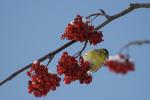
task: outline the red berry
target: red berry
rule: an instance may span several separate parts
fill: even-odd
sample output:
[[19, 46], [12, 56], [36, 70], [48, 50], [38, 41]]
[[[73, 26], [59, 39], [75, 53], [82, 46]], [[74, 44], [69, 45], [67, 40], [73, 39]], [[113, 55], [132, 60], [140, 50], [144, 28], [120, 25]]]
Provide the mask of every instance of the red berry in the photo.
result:
[[127, 55], [120, 54], [115, 56], [110, 57], [110, 59], [108, 59], [105, 63], [106, 67], [110, 69], [110, 71], [117, 73], [124, 74], [126, 74], [130, 71], [134, 71], [135, 70], [133, 61], [131, 61]]
[[79, 80], [81, 84], [82, 83], [86, 83], [87, 84], [91, 82], [92, 81], [92, 77], [87, 74], [87, 70], [88, 72], [90, 68], [90, 64], [89, 63], [84, 61], [82, 58], [79, 61], [74, 57], [67, 54], [69, 53], [65, 52], [64, 52], [59, 61], [57, 67], [57, 71], [59, 75], [65, 74], [64, 75], [64, 82], [65, 84], [69, 84], [74, 81]]
[[31, 68], [30, 69], [27, 73], [27, 74], [31, 79], [28, 83], [28, 91], [29, 93], [33, 93], [34, 96], [39, 97], [47, 95], [47, 94], [51, 89], [52, 91], [55, 90], [59, 85], [59, 83], [61, 79], [55, 74], [50, 73], [48, 72], [48, 68], [44, 65], [43, 65], [39, 62], [37, 61], [33, 63]]
[[101, 31], [97, 31], [93, 28], [95, 27], [91, 25], [90, 24], [88, 20], [85, 22], [83, 22], [82, 17], [83, 16], [77, 15], [77, 16], [71, 23], [70, 22], [66, 28], [64, 33], [61, 38], [64, 39], [73, 40], [82, 42], [85, 41], [89, 41], [90, 44], [97, 45], [95, 44], [99, 43], [103, 41], [102, 37], [103, 38], [102, 32]]

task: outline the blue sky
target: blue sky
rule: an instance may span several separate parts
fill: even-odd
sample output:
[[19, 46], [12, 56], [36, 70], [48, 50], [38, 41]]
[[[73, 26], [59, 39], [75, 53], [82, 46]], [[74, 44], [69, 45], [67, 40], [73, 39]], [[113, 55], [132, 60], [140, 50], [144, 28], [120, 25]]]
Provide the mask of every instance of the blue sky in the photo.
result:
[[[130, 3], [141, 2], [141, 0], [123, 0], [125, 1], [117, 0], [96, 0], [92, 1], [84, 0], [62, 0], [64, 1], [56, 0], [0, 0], [0, 66], [0, 80], [2, 80], [10, 74], [28, 64], [49, 52], [54, 50], [67, 42], [67, 40], [60, 40], [60, 36], [61, 36], [67, 24], [78, 14], [83, 16], [87, 16], [92, 13], [98, 12], [99, 8], [105, 10], [108, 14], [112, 15], [126, 8]], [[150, 64], [149, 60], [150, 52], [150, 45], [144, 45], [139, 47], [135, 46], [129, 48], [131, 56], [135, 62], [136, 66], [136, 71], [128, 74], [124, 76], [122, 75], [117, 75], [107, 70], [109, 69], [103, 68], [93, 75], [93, 82], [89, 85], [81, 85], [77, 82], [72, 83], [74, 84], [66, 85], [62, 84], [56, 91], [50, 93], [45, 97], [40, 98], [36, 98], [32, 95], [27, 93], [27, 81], [30, 79], [26, 76], [26, 72], [22, 73], [12, 80], [0, 87], [0, 96], [1, 100], [43, 100], [78, 100], [82, 99], [89, 100], [93, 99], [110, 100], [150, 100], [150, 86], [149, 88], [150, 80]], [[111, 55], [116, 54], [121, 47], [125, 44], [132, 40], [145, 39], [150, 39], [150, 27], [150, 9], [139, 9], [114, 21], [101, 29], [103, 32], [104, 38], [104, 42], [96, 46], [88, 46], [85, 50], [91, 50], [89, 49], [104, 47], [108, 49]], [[71, 55], [75, 53], [83, 46], [79, 42], [66, 49]], [[57, 63], [60, 56], [62, 52], [58, 53], [51, 63], [49, 68], [55, 72]], [[105, 18], [98, 18], [94, 24], [96, 26], [102, 22]], [[142, 2], [148, 2], [148, 0], [142, 0]]]

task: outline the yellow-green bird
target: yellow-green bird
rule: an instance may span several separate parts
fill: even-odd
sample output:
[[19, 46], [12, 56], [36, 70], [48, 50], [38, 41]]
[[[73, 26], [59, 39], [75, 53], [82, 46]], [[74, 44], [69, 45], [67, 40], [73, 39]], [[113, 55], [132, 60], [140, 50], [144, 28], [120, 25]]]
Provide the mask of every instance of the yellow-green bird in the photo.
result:
[[91, 68], [88, 72], [88, 73], [95, 72], [100, 68], [103, 66], [104, 62], [108, 59], [109, 55], [109, 54], [108, 50], [104, 48], [99, 48], [101, 49], [97, 49], [86, 52], [83, 56], [84, 61], [88, 61], [91, 65], [90, 64]]

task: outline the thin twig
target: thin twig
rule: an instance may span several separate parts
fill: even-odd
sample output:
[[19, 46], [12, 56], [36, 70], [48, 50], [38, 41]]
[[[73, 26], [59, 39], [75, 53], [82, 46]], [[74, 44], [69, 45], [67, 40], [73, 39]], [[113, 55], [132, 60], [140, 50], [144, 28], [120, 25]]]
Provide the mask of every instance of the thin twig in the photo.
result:
[[49, 62], [48, 60], [47, 66], [48, 66], [54, 57], [54, 55], [50, 55], [52, 56], [49, 56]]
[[[106, 14], [104, 10], [100, 9], [99, 11], [101, 12], [91, 14], [88, 16], [84, 18], [90, 19], [90, 23], [91, 22], [97, 18], [99, 16], [103, 16], [107, 18], [105, 19], [109, 19], [110, 16], [107, 14]], [[92, 19], [90, 18], [93, 17]]]
[[127, 49], [131, 46], [137, 45], [138, 46], [145, 44], [150, 44], [150, 40], [135, 40], [137, 41], [133, 41], [129, 42], [125, 45], [119, 50], [119, 53], [121, 53], [126, 49]]
[[72, 56], [75, 56], [77, 59], [78, 57], [81, 58], [82, 53], [85, 49], [87, 45], [88, 41], [85, 41], [83, 48], [78, 52], [74, 55]]
[[110, 17], [107, 13], [106, 14], [104, 10], [100, 9], [100, 11], [105, 18], [107, 19], [111, 18]]
[[[105, 21], [101, 24], [96, 27], [95, 30], [99, 30], [100, 29], [112, 21], [130, 12], [138, 8], [150, 8], [150, 3], [138, 3], [134, 4], [130, 4], [130, 6], [126, 9], [112, 16], [110, 16], [110, 18]], [[54, 51], [49, 53], [42, 57], [37, 60], [41, 62], [47, 59], [50, 55], [54, 55], [66, 48], [70, 46], [71, 45], [77, 41], [71, 41], [67, 43]], [[12, 79], [22, 72], [31, 67], [32, 63], [31, 63], [26, 66], [18, 70], [9, 76], [5, 78], [5, 79], [0, 82], [0, 86], [1, 86], [8, 81]]]
[[89, 23], [93, 24], [92, 23], [94, 19], [95, 20], [99, 15], [95, 15], [97, 16], [94, 16], [94, 18], [90, 19]]
[[103, 16], [107, 18], [108, 19], [109, 19], [109, 15], [105, 13], [106, 12], [102, 9], [98, 10], [101, 12], [91, 14], [88, 16], [84, 18], [91, 19], [89, 18], [94, 17], [97, 16], [95, 17], [99, 16]]
[[90, 19], [92, 17], [99, 16], [103, 14], [99, 12], [100, 13], [95, 13], [88, 15], [90, 16], [88, 16], [84, 18]]

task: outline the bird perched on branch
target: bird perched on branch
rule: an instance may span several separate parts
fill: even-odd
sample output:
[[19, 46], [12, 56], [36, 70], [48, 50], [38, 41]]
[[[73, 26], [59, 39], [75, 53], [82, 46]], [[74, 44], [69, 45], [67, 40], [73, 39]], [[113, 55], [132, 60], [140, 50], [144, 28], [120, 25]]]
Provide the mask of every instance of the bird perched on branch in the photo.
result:
[[108, 59], [109, 55], [109, 54], [108, 50], [104, 48], [99, 48], [101, 49], [97, 49], [86, 52], [83, 56], [84, 61], [88, 61], [89, 62], [91, 67], [89, 71], [88, 72], [88, 73], [95, 72], [100, 68], [103, 66], [104, 62]]

